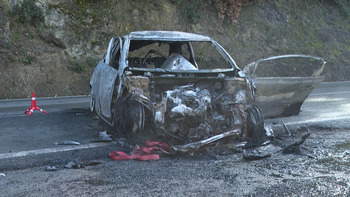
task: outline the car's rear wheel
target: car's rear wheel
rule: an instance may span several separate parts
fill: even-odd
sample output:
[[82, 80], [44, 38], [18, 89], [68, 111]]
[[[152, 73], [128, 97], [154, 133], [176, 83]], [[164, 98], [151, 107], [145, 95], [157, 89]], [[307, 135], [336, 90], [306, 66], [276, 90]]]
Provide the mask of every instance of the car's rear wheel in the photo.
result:
[[264, 127], [264, 120], [262, 110], [256, 105], [252, 105], [251, 107], [246, 110], [247, 114], [247, 126], [248, 136], [253, 144], [259, 145], [266, 141], [266, 133]]

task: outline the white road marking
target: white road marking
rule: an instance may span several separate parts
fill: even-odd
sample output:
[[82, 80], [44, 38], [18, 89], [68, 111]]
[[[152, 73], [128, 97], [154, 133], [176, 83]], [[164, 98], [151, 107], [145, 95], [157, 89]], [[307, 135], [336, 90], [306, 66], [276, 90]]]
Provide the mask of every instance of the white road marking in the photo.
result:
[[314, 96], [325, 95], [340, 94], [350, 94], [350, 91], [344, 91], [340, 92], [332, 92], [318, 93], [311, 93], [310, 96]]
[[0, 118], [8, 118], [21, 117], [25, 117], [29, 115], [25, 114], [24, 115], [22, 114], [14, 114], [16, 115], [8, 114], [2, 115], [0, 111]]
[[35, 155], [45, 154], [50, 153], [56, 153], [60, 152], [76, 150], [92, 148], [101, 147], [113, 144], [115, 144], [118, 142], [102, 142], [98, 143], [93, 143], [76, 146], [77, 145], [68, 145], [64, 146], [58, 145], [60, 147], [42, 149], [25, 151], [18, 152], [12, 153], [6, 153], [0, 154], [0, 160], [3, 159], [21, 157]]
[[313, 119], [304, 120], [300, 121], [297, 121], [285, 122], [286, 125], [295, 125], [302, 124], [313, 123], [317, 123], [326, 121], [330, 121], [345, 120], [349, 120], [350, 118], [350, 116], [345, 116], [341, 117], [332, 117], [322, 118], [318, 117]]

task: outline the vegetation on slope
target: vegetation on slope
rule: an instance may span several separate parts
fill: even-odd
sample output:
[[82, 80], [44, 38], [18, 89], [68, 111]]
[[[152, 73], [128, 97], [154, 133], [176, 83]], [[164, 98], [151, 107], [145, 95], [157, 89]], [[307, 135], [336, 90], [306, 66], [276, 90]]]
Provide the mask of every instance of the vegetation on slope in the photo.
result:
[[283, 0], [204, 0], [196, 1], [174, 0], [142, 0], [138, 1], [118, 0], [64, 0], [60, 1], [38, 0], [22, 0], [13, 5], [14, 1], [0, 0], [0, 85], [0, 98], [16, 98], [30, 96], [31, 92], [35, 91], [42, 96], [89, 94], [88, 81], [94, 67], [105, 52], [109, 39], [114, 35], [123, 35], [135, 30], [176, 30], [200, 33], [204, 33], [212, 37], [224, 46], [242, 68], [247, 64], [258, 59], [274, 55], [289, 54], [305, 54], [323, 57], [328, 62], [325, 71], [326, 81], [350, 80], [350, 41], [348, 37], [350, 33], [350, 2], [346, 0], [297, 0], [293, 1]]

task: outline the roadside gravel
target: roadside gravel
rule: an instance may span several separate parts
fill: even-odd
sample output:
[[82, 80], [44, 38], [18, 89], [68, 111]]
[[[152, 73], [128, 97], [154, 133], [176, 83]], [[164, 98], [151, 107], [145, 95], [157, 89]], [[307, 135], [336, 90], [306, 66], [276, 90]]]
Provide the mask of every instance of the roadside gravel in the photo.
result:
[[[45, 171], [45, 166], [15, 171], [2, 172], [7, 176], [0, 176], [0, 186], [1, 196], [350, 196], [350, 130], [319, 130], [302, 128], [293, 132], [293, 136], [282, 134], [278, 135], [271, 145], [279, 150], [273, 153], [271, 157], [260, 160], [250, 161], [244, 160], [241, 152], [226, 154], [205, 154], [190, 156], [169, 156], [161, 155], [161, 159], [157, 161], [113, 161], [108, 158], [100, 160], [92, 165], [88, 165], [79, 169], [65, 169], [63, 164], [58, 166], [58, 171]], [[310, 136], [300, 147], [300, 153], [282, 154], [283, 147], [300, 138], [306, 132], [311, 132]]]

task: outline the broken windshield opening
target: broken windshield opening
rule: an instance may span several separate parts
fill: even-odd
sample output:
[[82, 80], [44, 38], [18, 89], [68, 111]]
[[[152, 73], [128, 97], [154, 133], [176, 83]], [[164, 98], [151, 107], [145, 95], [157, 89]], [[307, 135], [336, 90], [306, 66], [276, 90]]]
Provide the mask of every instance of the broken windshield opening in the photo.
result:
[[194, 51], [195, 51], [195, 57], [197, 65], [200, 70], [225, 69], [228, 69], [233, 67], [226, 60], [216, 49], [212, 44], [211, 42], [191, 42], [192, 46]]
[[157, 69], [157, 68], [169, 70], [202, 70], [225, 69], [229, 69], [233, 67], [230, 64], [216, 49], [211, 42], [176, 42], [172, 41], [166, 42], [160, 42], [154, 41], [153, 43], [149, 41], [132, 40], [130, 43], [130, 48], [128, 56], [128, 66], [134, 68]]

